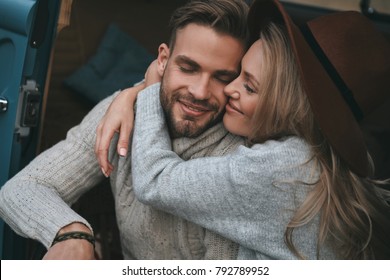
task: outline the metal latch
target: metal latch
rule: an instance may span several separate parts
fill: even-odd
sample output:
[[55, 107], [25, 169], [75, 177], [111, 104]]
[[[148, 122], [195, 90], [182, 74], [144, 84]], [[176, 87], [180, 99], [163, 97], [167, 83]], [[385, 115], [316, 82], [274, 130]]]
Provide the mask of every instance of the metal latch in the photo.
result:
[[41, 94], [36, 82], [33, 80], [27, 80], [25, 85], [22, 86], [19, 97], [19, 103], [17, 116], [16, 123], [16, 132], [20, 134], [20, 136], [25, 136], [29, 135], [30, 128], [38, 126], [40, 115]]
[[4, 97], [0, 97], [0, 113], [5, 112], [8, 110], [8, 102]]
[[35, 127], [38, 125], [39, 119], [39, 115], [40, 103], [41, 95], [37, 87], [32, 88], [34, 89], [25, 89], [23, 94], [24, 94], [22, 113], [22, 116], [20, 125], [23, 127]]

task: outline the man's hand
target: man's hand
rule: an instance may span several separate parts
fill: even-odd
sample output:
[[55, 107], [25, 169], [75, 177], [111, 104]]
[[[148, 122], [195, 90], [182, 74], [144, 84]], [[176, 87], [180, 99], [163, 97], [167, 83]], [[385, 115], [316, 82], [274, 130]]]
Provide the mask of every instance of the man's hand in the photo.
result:
[[57, 243], [51, 247], [49, 249], [43, 258], [43, 260], [94, 260], [95, 258], [94, 248], [92, 244], [86, 240], [80, 239], [71, 239], [63, 241]]
[[95, 153], [102, 171], [106, 177], [110, 176], [113, 169], [112, 165], [108, 160], [108, 152], [110, 144], [115, 132], [119, 132], [119, 140], [117, 146], [117, 151], [120, 156], [126, 156], [127, 154], [134, 122], [134, 104], [136, 100], [137, 94], [140, 91], [145, 87], [144, 82], [134, 87], [126, 89], [117, 95], [109, 107], [106, 113], [98, 125], [96, 133]]
[[[57, 243], [51, 246], [43, 258], [43, 260], [95, 260], [95, 254], [94, 247], [89, 241], [82, 239], [69, 239]], [[63, 234], [69, 232], [76, 231], [80, 231], [92, 234], [91, 230], [85, 225], [81, 223], [76, 222], [63, 227], [57, 234]]]

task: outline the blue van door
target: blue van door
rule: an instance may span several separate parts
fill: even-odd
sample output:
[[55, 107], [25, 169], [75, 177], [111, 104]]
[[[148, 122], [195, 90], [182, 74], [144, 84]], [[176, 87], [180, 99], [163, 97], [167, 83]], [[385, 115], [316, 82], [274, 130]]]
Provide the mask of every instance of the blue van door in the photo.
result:
[[[49, 61], [55, 35], [60, 4], [61, 0], [0, 0], [0, 188], [11, 177], [27, 164], [36, 154], [40, 126], [41, 106]], [[26, 259], [26, 240], [15, 235], [4, 222], [0, 220], [0, 259]]]

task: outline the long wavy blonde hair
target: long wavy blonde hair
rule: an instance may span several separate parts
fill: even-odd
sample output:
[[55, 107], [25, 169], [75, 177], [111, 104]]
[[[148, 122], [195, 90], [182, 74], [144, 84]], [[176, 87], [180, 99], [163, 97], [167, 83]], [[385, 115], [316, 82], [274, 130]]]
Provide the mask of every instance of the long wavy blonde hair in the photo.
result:
[[326, 242], [333, 244], [340, 258], [345, 259], [390, 259], [390, 207], [386, 200], [390, 197], [388, 192], [377, 186], [383, 182], [361, 178], [354, 174], [345, 163], [333, 150], [321, 133], [316, 123], [301, 82], [300, 73], [284, 29], [271, 22], [268, 27], [262, 30], [260, 36], [263, 42], [262, 63], [260, 82], [259, 100], [254, 117], [254, 128], [250, 140], [254, 143], [260, 143], [270, 139], [276, 139], [291, 135], [295, 135], [301, 137], [311, 146], [314, 165], [319, 171], [319, 177], [305, 200], [296, 211], [285, 231], [285, 242], [298, 258], [306, 258], [295, 247], [292, 238], [292, 234], [295, 228], [305, 225], [319, 214], [321, 218], [317, 246], [317, 254], [319, 258], [321, 246]]

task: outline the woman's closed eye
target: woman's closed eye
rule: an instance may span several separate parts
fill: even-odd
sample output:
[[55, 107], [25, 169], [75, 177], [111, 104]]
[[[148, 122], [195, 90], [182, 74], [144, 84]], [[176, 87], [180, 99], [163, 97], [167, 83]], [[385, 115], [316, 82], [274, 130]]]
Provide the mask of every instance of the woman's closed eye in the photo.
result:
[[243, 85], [245, 89], [248, 93], [252, 94], [256, 93], [256, 90], [251, 87], [248, 83], [244, 83]]

